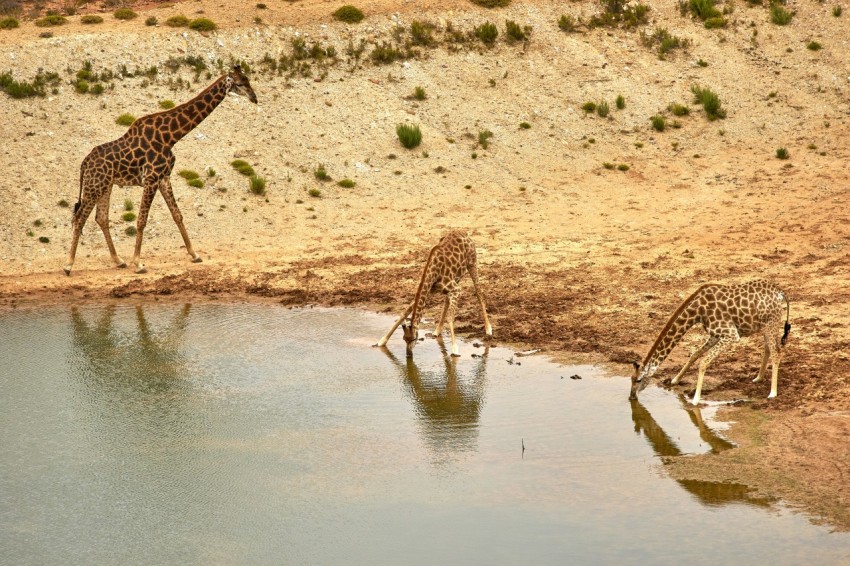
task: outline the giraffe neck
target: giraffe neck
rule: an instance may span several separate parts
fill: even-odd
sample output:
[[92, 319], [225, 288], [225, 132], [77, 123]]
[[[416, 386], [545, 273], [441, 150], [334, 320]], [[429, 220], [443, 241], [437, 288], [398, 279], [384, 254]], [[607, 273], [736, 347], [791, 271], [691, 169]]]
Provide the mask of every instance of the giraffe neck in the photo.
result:
[[184, 137], [207, 117], [225, 98], [230, 88], [227, 74], [217, 80], [191, 100], [172, 109], [159, 114], [164, 120], [161, 130], [166, 144], [172, 145]]
[[647, 355], [641, 369], [642, 378], [651, 377], [690, 328], [700, 321], [697, 305], [695, 299], [703, 291], [704, 287], [700, 287], [696, 292], [683, 302], [670, 318]]
[[435, 246], [430, 253], [423, 272], [414, 300], [414, 305], [411, 314], [411, 325], [414, 331], [417, 329], [422, 315], [422, 310], [435, 280], [438, 275], [433, 260], [438, 247]]

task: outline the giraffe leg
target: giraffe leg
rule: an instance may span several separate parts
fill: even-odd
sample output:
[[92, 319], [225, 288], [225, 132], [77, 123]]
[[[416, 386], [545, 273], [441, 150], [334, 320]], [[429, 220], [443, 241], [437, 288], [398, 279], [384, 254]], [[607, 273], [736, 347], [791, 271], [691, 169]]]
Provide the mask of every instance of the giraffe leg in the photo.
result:
[[110, 233], [109, 224], [109, 204], [111, 193], [111, 187], [97, 200], [96, 213], [95, 218], [103, 233], [109, 250], [110, 255], [115, 265], [120, 268], [126, 268], [126, 263], [118, 256]]
[[137, 221], [137, 232], [133, 259], [132, 263], [135, 267], [135, 272], [141, 274], [147, 272], [140, 259], [140, 255], [144, 229], [146, 225], [150, 207], [157, 190], [157, 183], [154, 181], [146, 181], [140, 205]]
[[473, 283], [474, 291], [480, 304], [485, 327], [485, 335], [492, 338], [493, 332], [492, 327], [487, 314], [486, 303], [478, 282], [477, 265], [477, 261], [475, 258], [471, 258], [467, 267]]
[[186, 229], [183, 222], [183, 218], [175, 199], [169, 177], [164, 177], [160, 183], [160, 190], [172, 215], [173, 218], [179, 229], [187, 251], [192, 258], [192, 262], [197, 263], [202, 261], [201, 257], [195, 253], [191, 243]]
[[87, 200], [82, 202], [80, 209], [75, 214], [72, 221], [73, 230], [72, 233], [72, 241], [68, 257], [67, 262], [63, 269], [66, 275], [70, 276], [71, 270], [75, 260], [75, 256], [81, 233], [89, 215], [90, 215], [95, 206], [95, 201], [91, 200]]
[[675, 377], [671, 380], [671, 385], [675, 385], [678, 384], [683, 375], [689, 370], [693, 363], [712, 347], [716, 344], [719, 338], [712, 336], [710, 336], [708, 340], [699, 348], [693, 352], [693, 353], [686, 363]]
[[444, 301], [444, 307], [437, 327], [435, 332], [438, 338], [442, 336], [444, 326], [446, 319], [450, 301], [447, 294]]
[[767, 342], [767, 346], [769, 350], [769, 355], [771, 362], [772, 377], [771, 382], [771, 387], [768, 399], [776, 397], [778, 392], [778, 377], [779, 365], [781, 360], [782, 354], [779, 343], [779, 337], [775, 336], [771, 336]]
[[751, 381], [754, 383], [761, 381], [764, 375], [770, 354], [769, 342], [771, 338], [769, 333], [770, 332], [766, 330], [764, 334], [764, 347], [763, 356], [759, 371], [756, 377]]
[[459, 349], [456, 340], [454, 328], [454, 324], [457, 308], [457, 300], [460, 293], [456, 290], [448, 293], [449, 304], [447, 316], [451, 340], [451, 356], [459, 356]]
[[740, 338], [736, 329], [733, 334], [728, 334], [720, 337], [718, 341], [713, 347], [708, 350], [705, 357], [700, 363], [697, 383], [693, 399], [691, 401], [691, 405], [698, 405], [700, 400], [701, 392], [706, 369], [720, 354], [729, 349], [737, 343]]
[[384, 347], [388, 341], [391, 336], [398, 327], [407, 317], [412, 311], [415, 303], [411, 303], [406, 309], [403, 313], [395, 322], [388, 332], [374, 345], [377, 347]]

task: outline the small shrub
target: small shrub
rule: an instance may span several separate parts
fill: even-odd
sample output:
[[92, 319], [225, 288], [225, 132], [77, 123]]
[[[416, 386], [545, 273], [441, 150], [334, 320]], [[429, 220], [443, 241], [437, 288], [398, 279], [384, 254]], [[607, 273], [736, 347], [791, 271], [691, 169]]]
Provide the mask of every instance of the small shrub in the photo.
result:
[[604, 118], [608, 116], [610, 110], [609, 105], [605, 100], [599, 102], [596, 106], [596, 111], [599, 116]]
[[81, 94], [85, 94], [89, 92], [90, 86], [88, 82], [82, 79], [77, 79], [74, 84], [75, 91]]
[[410, 149], [418, 146], [421, 142], [422, 136], [421, 131], [418, 125], [404, 124], [398, 124], [396, 130], [397, 135], [401, 143], [405, 148]]
[[189, 21], [188, 27], [196, 31], [203, 32], [214, 31], [218, 28], [215, 22], [207, 18], [199, 18]]
[[217, 172], [212, 167], [208, 167], [206, 170], [207, 177], [211, 178], [216, 176], [217, 174]]
[[567, 33], [575, 32], [577, 28], [577, 23], [573, 17], [569, 15], [561, 15], [558, 21], [558, 28]]
[[712, 29], [725, 28], [728, 23], [727, 19], [722, 17], [713, 17], [705, 20], [704, 25], [705, 29]]
[[620, 110], [621, 110], [625, 108], [625, 100], [623, 96], [622, 95], [618, 95], [615, 101], [616, 108]]
[[195, 178], [187, 180], [187, 185], [197, 188], [203, 188], [205, 184], [203, 180], [199, 178]]
[[656, 131], [663, 132], [666, 127], [666, 120], [664, 116], [659, 114], [657, 114], [651, 117], [651, 122], [652, 126]]
[[356, 184], [353, 180], [346, 178], [341, 180], [337, 183], [339, 187], [347, 188], [353, 188]]
[[607, 162], [603, 162], [603, 167], [608, 170], [612, 170], [616, 167], [615, 166], [613, 163]]
[[129, 126], [135, 121], [135, 117], [129, 113], [125, 113], [116, 118], [116, 124], [124, 126]]
[[488, 21], [478, 26], [474, 30], [474, 36], [488, 46], [492, 46], [495, 42], [498, 36], [498, 31], [496, 25]]
[[522, 129], [529, 129], [531, 128], [531, 124], [527, 122], [521, 122], [518, 126]]
[[38, 238], [39, 242], [44, 243], [46, 244], [50, 242], [49, 238], [45, 236], [42, 236]]
[[80, 21], [83, 24], [99, 24], [104, 21], [102, 17], [98, 15], [92, 14], [81, 16]]
[[175, 104], [173, 100], [167, 99], [159, 102], [159, 107], [164, 110], [168, 110], [174, 108]]
[[626, 164], [619, 164], [617, 167], [617, 169], [624, 172], [629, 170], [631, 168]]
[[57, 205], [60, 207], [65, 208], [69, 207], [69, 204], [67, 200], [63, 199], [62, 199], [58, 201]]
[[591, 101], [589, 101], [584, 103], [581, 107], [581, 109], [585, 111], [587, 113], [592, 113], [596, 111], [596, 103]]
[[255, 173], [252, 167], [248, 162], [241, 159], [237, 159], [231, 162], [231, 166], [238, 172], [243, 175], [249, 177], [255, 174]]
[[189, 24], [189, 20], [186, 16], [182, 15], [176, 15], [170, 17], [165, 21], [165, 25], [172, 27], [187, 27]]
[[321, 164], [315, 169], [314, 174], [315, 178], [320, 181], [330, 181], [331, 179], [330, 175], [327, 172], [323, 164]]
[[717, 94], [709, 89], [693, 85], [691, 89], [695, 97], [695, 102], [700, 103], [703, 107], [709, 120], [712, 121], [719, 119], [725, 118], [726, 114], [725, 110], [721, 108], [721, 102]]
[[17, 19], [13, 17], [7, 17], [3, 18], [0, 18], [0, 29], [13, 29], [19, 27], [19, 23]]
[[134, 202], [130, 199], [125, 199], [124, 204], [124, 210], [127, 211], [132, 211], [134, 207]]
[[178, 172], [178, 175], [188, 181], [189, 180], [198, 179], [200, 176], [196, 171], [184, 169]]
[[688, 107], [684, 105], [676, 103], [671, 103], [668, 108], [673, 115], [681, 117], [682, 116], [688, 115], [690, 111]]
[[129, 236], [134, 236], [138, 233], [136, 227], [131, 225], [125, 228], [125, 234]]
[[391, 63], [397, 60], [405, 58], [405, 53], [396, 47], [386, 42], [382, 42], [382, 45], [376, 45], [370, 55], [371, 60], [378, 65]]
[[835, 5], [832, 10], [832, 15], [836, 18], [841, 16], [843, 11], [842, 6], [838, 5]]
[[706, 67], [709, 65], [708, 62], [707, 62], [700, 58], [697, 62], [697, 65], [700, 67]]
[[347, 23], [358, 23], [364, 19], [364, 13], [359, 9], [351, 5], [343, 5], [335, 11], [332, 14], [335, 19]]
[[781, 147], [776, 150], [775, 154], [777, 158], [781, 160], [785, 160], [789, 158], [789, 153], [787, 149], [783, 147]]
[[320, 198], [322, 193], [320, 189], [316, 188], [312, 188], [308, 190], [308, 195], [311, 197], [316, 198]]
[[714, 0], [689, 0], [689, 8], [692, 13], [703, 21], [705, 21], [711, 18], [716, 18], [721, 16], [723, 14], [714, 6]]
[[89, 93], [95, 96], [99, 96], [100, 95], [105, 91], [105, 87], [101, 84], [100, 83], [96, 83], [90, 86]]
[[507, 7], [510, 3], [510, 0], [470, 0], [475, 4], [482, 7], [487, 8]]
[[157, 18], [154, 16], [149, 16], [145, 21], [145, 25], [150, 27], [152, 26], [156, 26], [158, 22]]
[[248, 188], [253, 194], [262, 196], [266, 193], [266, 178], [255, 175], [251, 175], [251, 176], [248, 180]]
[[35, 25], [39, 27], [46, 27], [59, 26], [63, 25], [67, 23], [67, 19], [63, 16], [56, 14], [51, 14], [53, 15], [48, 15], [35, 21]]
[[424, 100], [428, 97], [424, 88], [420, 86], [418, 86], [414, 88], [413, 98], [420, 101]]
[[122, 214], [122, 219], [127, 222], [131, 222], [136, 219], [136, 215], [135, 213], [131, 211], [127, 211]]
[[426, 46], [432, 46], [435, 42], [432, 33], [434, 26], [430, 23], [414, 20], [410, 26], [411, 41], [413, 45]]
[[493, 135], [492, 131], [487, 130], [483, 130], [478, 132], [478, 145], [483, 149], [488, 149], [489, 145], [489, 140]]
[[120, 8], [114, 12], [113, 15], [116, 19], [123, 20], [130, 20], [135, 18], [139, 15], [132, 10], [128, 8]]
[[779, 3], [777, 1], [771, 5], [770, 12], [770, 19], [773, 24], [783, 26], [788, 24], [792, 21], [793, 14], [787, 10]]
[[529, 27], [523, 29], [519, 24], [512, 20], [506, 20], [506, 34], [509, 42], [524, 41], [528, 40], [528, 33]]
[[43, 221], [40, 219], [35, 219], [37, 220], [33, 221], [33, 225], [36, 227], [40, 227], [43, 225]]
[[811, 50], [812, 51], [817, 51], [822, 49], [822, 45], [818, 42], [816, 41], [810, 41], [807, 45], [807, 49]]

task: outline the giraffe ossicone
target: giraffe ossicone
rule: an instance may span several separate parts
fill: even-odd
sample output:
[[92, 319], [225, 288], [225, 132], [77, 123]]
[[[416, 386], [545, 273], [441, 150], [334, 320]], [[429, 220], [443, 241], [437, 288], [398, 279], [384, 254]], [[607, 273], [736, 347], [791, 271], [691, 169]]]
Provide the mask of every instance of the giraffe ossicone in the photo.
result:
[[693, 353], [670, 384], [677, 384], [686, 371], [701, 357], [705, 356], [700, 363], [694, 396], [691, 401], [694, 406], [699, 403], [706, 369], [710, 363], [722, 353], [737, 344], [741, 338], [761, 332], [764, 338], [764, 351], [759, 373], [753, 381], [758, 382], [763, 378], [769, 359], [771, 363], [772, 377], [769, 399], [777, 395], [778, 373], [782, 352], [790, 330], [790, 304], [786, 294], [773, 283], [761, 280], [735, 285], [706, 284], [700, 287], [678, 307], [658, 336], [642, 364], [634, 363], [635, 373], [632, 379], [630, 399], [636, 399], [638, 392], [644, 389], [657, 370], [689, 329], [698, 323], [702, 325], [709, 335], [707, 341]]
[[109, 231], [109, 201], [113, 186], [140, 186], [144, 188], [137, 219], [135, 248], [132, 262], [138, 274], [146, 271], [140, 259], [141, 245], [151, 203], [158, 190], [161, 193], [181, 234], [186, 249], [194, 262], [200, 262], [201, 258], [193, 249], [171, 186], [170, 175], [175, 162], [171, 148], [210, 114], [225, 98], [229, 92], [240, 93], [256, 104], [258, 99], [240, 66], [236, 65], [230, 72], [220, 77], [193, 99], [172, 109], [144, 116], [136, 120], [120, 138], [95, 147], [82, 161], [80, 173], [80, 194], [74, 209], [72, 224], [72, 241], [64, 271], [69, 276], [71, 272], [81, 232], [92, 210], [97, 207], [95, 219], [103, 232], [112, 260], [117, 267], [126, 267], [126, 263], [118, 256]]
[[[418, 338], [418, 328], [426, 301], [431, 292], [442, 292], [445, 296], [444, 306], [436, 331], [437, 336], [442, 335], [444, 324], [448, 322], [452, 346], [452, 356], [459, 356], [459, 350], [454, 331], [454, 321], [456, 313], [461, 281], [465, 274], [469, 273], [477, 297], [482, 310], [486, 336], [491, 337], [493, 332], [486, 310], [486, 303], [478, 283], [476, 248], [470, 237], [463, 232], [453, 230], [444, 235], [436, 246], [432, 247], [413, 301], [396, 321], [390, 329], [378, 342], [375, 346], [384, 347], [398, 326], [402, 324], [407, 356], [411, 357]], [[403, 324], [409, 314], [411, 323]]]

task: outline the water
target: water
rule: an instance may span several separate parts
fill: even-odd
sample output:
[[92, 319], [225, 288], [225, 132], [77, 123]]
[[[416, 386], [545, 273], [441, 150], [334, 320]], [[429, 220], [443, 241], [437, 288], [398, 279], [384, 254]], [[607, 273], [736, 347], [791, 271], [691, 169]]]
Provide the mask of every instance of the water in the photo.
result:
[[147, 563], [618, 563], [834, 563], [850, 561], [850, 537], [813, 525], [779, 503], [753, 496], [744, 485], [669, 480], [659, 465], [659, 456], [724, 450], [730, 446], [709, 414], [689, 411], [668, 391], [648, 388], [639, 402], [628, 402], [628, 380], [603, 377], [592, 367], [560, 367], [537, 358], [518, 358], [510, 350], [461, 344], [461, 359], [450, 360], [435, 339], [417, 345], [414, 364], [406, 359], [399, 332], [385, 350], [370, 347], [391, 324], [392, 318], [349, 310], [290, 309], [267, 305], [168, 305], [0, 311], [0, 564], [89, 563], [106, 564]]

